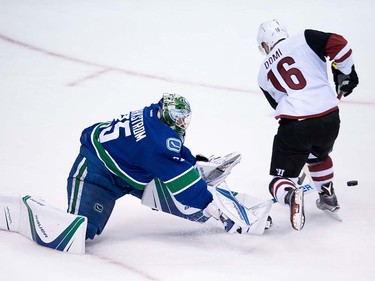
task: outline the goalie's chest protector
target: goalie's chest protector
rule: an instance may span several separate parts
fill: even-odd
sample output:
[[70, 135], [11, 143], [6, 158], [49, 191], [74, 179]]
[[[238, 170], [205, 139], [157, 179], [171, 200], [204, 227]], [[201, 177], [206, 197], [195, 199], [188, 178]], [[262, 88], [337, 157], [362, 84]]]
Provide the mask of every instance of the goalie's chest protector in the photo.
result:
[[327, 113], [335, 109], [338, 103], [336, 95], [331, 86], [327, 77], [327, 67], [326, 62], [321, 60], [317, 54], [310, 48], [306, 41], [304, 31], [293, 36], [278, 43], [261, 64], [258, 77], [258, 83], [261, 88], [269, 93], [274, 100], [278, 103], [275, 114], [275, 118], [288, 118], [295, 119], [316, 117]]

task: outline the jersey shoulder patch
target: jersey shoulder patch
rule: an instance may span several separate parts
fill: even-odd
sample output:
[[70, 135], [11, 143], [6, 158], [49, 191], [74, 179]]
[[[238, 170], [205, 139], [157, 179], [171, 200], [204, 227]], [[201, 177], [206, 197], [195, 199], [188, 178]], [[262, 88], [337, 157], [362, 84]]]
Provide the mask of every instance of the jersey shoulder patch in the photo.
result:
[[168, 150], [179, 153], [181, 151], [182, 145], [182, 141], [176, 138], [171, 137], [173, 138], [168, 138], [166, 141], [166, 146]]

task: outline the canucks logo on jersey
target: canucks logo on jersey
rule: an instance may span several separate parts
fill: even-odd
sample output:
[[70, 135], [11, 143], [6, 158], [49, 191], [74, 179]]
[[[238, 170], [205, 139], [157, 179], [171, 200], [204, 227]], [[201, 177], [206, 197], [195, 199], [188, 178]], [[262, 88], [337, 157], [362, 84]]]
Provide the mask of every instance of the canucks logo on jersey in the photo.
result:
[[174, 138], [168, 138], [166, 142], [167, 148], [172, 151], [177, 152], [177, 153], [180, 152], [182, 145], [182, 144], [181, 140]]

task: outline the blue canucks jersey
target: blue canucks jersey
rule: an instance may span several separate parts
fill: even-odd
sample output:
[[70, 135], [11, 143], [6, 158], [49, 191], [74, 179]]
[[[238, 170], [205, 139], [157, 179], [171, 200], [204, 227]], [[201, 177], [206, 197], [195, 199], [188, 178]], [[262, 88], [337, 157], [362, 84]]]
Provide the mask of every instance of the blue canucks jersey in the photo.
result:
[[116, 118], [109, 122], [98, 123], [84, 130], [81, 137], [81, 143], [96, 155], [111, 173], [125, 181], [130, 186], [136, 189], [143, 190], [147, 184], [155, 178], [161, 179], [178, 201], [185, 205], [196, 208], [203, 209], [212, 201], [212, 195], [207, 189], [207, 185], [194, 167], [196, 160], [188, 148], [184, 146], [183, 142], [177, 133], [158, 118], [158, 104], [152, 104], [144, 109], [129, 112]]

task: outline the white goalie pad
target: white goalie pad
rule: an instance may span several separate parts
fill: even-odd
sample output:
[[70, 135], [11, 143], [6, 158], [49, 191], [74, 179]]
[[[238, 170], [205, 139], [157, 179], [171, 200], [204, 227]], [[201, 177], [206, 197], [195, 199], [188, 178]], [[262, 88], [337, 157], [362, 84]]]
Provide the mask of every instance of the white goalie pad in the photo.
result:
[[21, 212], [21, 196], [18, 194], [4, 193], [0, 195], [0, 209], [3, 214], [0, 217], [0, 229], [15, 232], [19, 232]]
[[5, 193], [0, 195], [0, 209], [5, 213], [0, 218], [0, 229], [9, 231], [18, 232], [22, 235], [34, 241], [38, 244], [42, 246], [58, 250], [75, 254], [85, 254], [85, 240], [87, 224], [87, 218], [82, 216], [73, 215], [48, 205], [44, 200], [27, 195], [25, 196], [18, 194]]
[[272, 202], [268, 202], [255, 209], [250, 208], [260, 202], [259, 199], [256, 198], [244, 193], [231, 192], [224, 181], [220, 186], [214, 188], [210, 186], [210, 191], [212, 192], [215, 203], [222, 212], [235, 223], [240, 226], [242, 230], [242, 234], [246, 233], [254, 235], [259, 235], [263, 234], [268, 224], [268, 218], [271, 210]]
[[[270, 217], [271, 208], [273, 204], [272, 200], [262, 201], [264, 200], [249, 195], [244, 193], [239, 193], [234, 195], [237, 200], [243, 205], [246, 211], [254, 215], [257, 219], [257, 221], [251, 225], [251, 227], [248, 232], [248, 234], [258, 235], [262, 235], [266, 229], [270, 227], [270, 223], [268, 220]], [[254, 208], [257, 204], [258, 208]], [[262, 202], [262, 204], [258, 203]]]
[[218, 157], [212, 156], [210, 157], [208, 162], [198, 161], [195, 166], [201, 176], [209, 185], [213, 186], [217, 186], [223, 182], [231, 172], [234, 166], [238, 164], [241, 160], [241, 154], [237, 152], [233, 152], [227, 155]]

